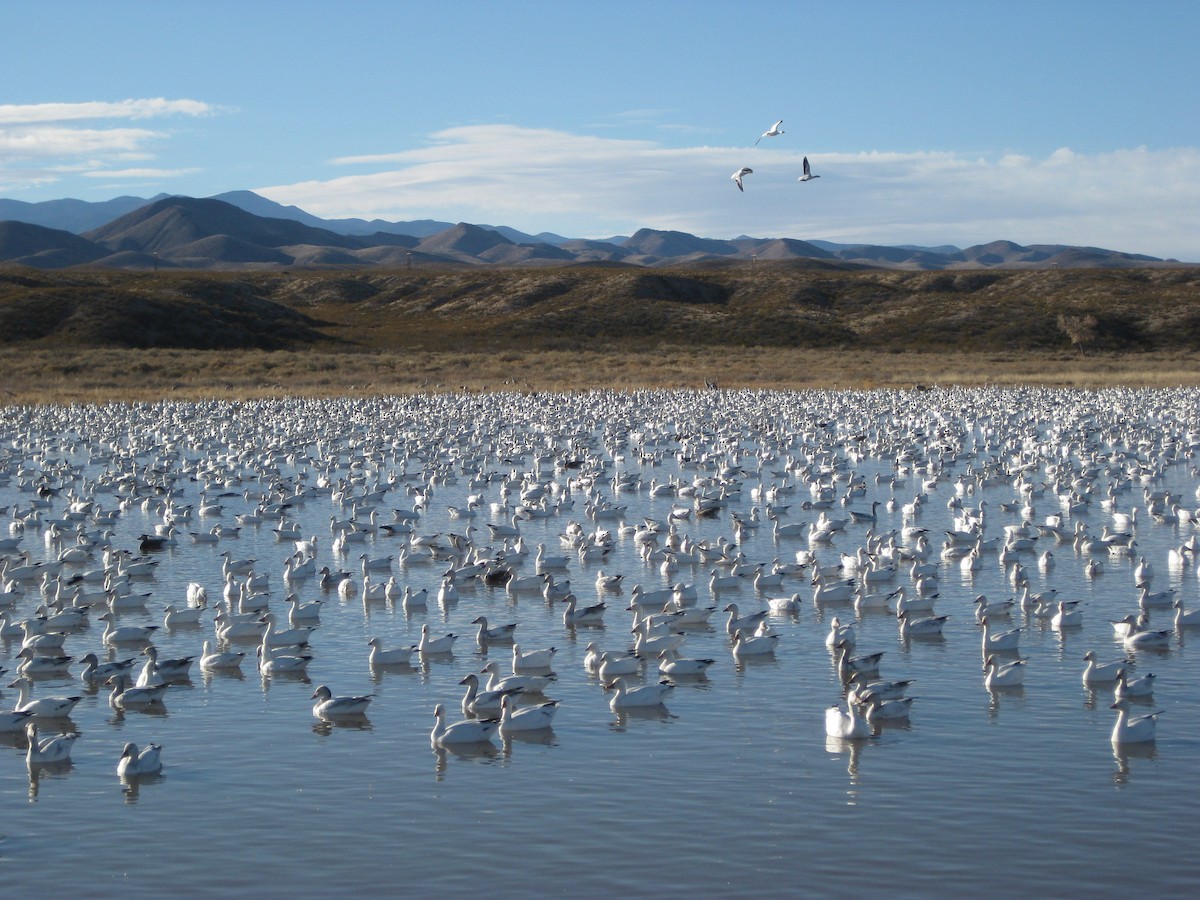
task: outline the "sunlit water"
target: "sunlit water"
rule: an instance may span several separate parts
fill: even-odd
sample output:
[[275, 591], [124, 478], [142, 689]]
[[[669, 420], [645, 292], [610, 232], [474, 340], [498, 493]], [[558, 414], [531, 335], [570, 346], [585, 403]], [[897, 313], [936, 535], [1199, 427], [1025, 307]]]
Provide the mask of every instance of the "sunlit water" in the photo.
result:
[[[167, 692], [164, 713], [113, 712], [105, 689], [86, 695], [69, 721], [81, 735], [66, 770], [28, 773], [22, 735], [0, 735], [0, 881], [8, 893], [45, 887], [74, 894], [232, 893], [254, 885], [272, 895], [385, 892], [594, 895], [909, 894], [984, 892], [988, 895], [1179, 894], [1196, 888], [1198, 870], [1185, 845], [1200, 808], [1192, 782], [1200, 757], [1194, 632], [1173, 637], [1169, 649], [1139, 654], [1133, 672], [1159, 675], [1151, 709], [1163, 710], [1156, 743], [1114, 751], [1111, 688], [1085, 689], [1079, 680], [1088, 648], [1106, 662], [1124, 655], [1108, 621], [1137, 610], [1132, 559], [1100, 557], [1106, 573], [1089, 580], [1071, 544], [1053, 545], [1057, 566], [1040, 573], [1033, 552], [1021, 555], [1033, 589], [1083, 601], [1084, 627], [1063, 634], [1018, 612], [1000, 628], [1024, 626], [1020, 653], [1030, 658], [1025, 688], [992, 695], [983, 686], [974, 597], [1015, 595], [994, 553], [972, 577], [943, 562], [936, 611], [950, 616], [941, 640], [899, 640], [895, 618], [876, 611], [859, 620], [856, 654], [883, 650], [882, 677], [914, 679], [912, 719], [858, 743], [826, 739], [823, 710], [845, 696], [825, 642], [831, 616], [854, 619], [850, 605], [816, 607], [806, 576], [771, 594], [802, 594], [798, 613], [771, 617], [781, 639], [775, 658], [736, 665], [719, 611], [708, 628], [689, 628], [683, 655], [716, 659], [707, 680], [679, 683], [660, 712], [618, 714], [582, 661], [589, 640], [612, 650], [630, 645], [629, 587], [696, 583], [702, 605], [765, 609], [765, 597], [749, 587], [710, 596], [707, 565], [687, 566], [668, 578], [639, 558], [632, 537], [618, 536], [610, 557], [565, 571], [583, 602], [595, 602], [597, 570], [625, 574], [625, 591], [608, 595], [604, 627], [566, 629], [560, 605], [479, 585], [446, 610], [434, 600], [444, 562], [393, 568], [400, 584], [431, 592], [427, 611], [322, 592], [312, 579], [295, 587], [302, 600], [325, 599], [308, 678], [260, 679], [249, 654], [242, 677], [199, 672]], [[750, 515], [752, 487], [779, 481], [787, 456], [842, 460], [866, 479], [867, 493], [848, 502], [857, 511], [896, 496], [895, 511], [879, 506], [877, 533], [902, 526], [900, 507], [923, 489], [918, 472], [889, 487], [899, 447], [945, 465], [919, 520], [939, 548], [956, 477], [983, 462], [987, 430], [1042, 437], [1041, 463], [1062, 461], [1055, 447], [1086, 437], [1099, 454], [1158, 455], [1163, 432], [1184, 437], [1199, 419], [1195, 393], [1035, 394], [921, 395], [758, 395], [721, 393], [553, 398], [491, 396], [435, 401], [9, 411], [0, 436], [10, 453], [0, 504], [27, 509], [35, 494], [19, 488], [21, 460], [67, 459], [89, 480], [104, 473], [103, 448], [138, 449], [138, 470], [221, 467], [244, 480], [215, 488], [225, 513], [181, 525], [178, 547], [156, 554], [157, 574], [134, 587], [151, 593], [146, 613], [122, 612], [121, 624], [160, 623], [165, 604], [184, 605], [187, 582], [202, 582], [213, 602], [221, 595], [221, 555], [254, 559], [271, 578], [272, 608], [286, 620], [282, 569], [292, 546], [275, 542], [269, 522], [209, 546], [187, 537], [254, 508], [241, 494], [319, 467], [285, 453], [310, 454], [337, 479], [350, 473], [347, 448], [367, 448], [367, 481], [439, 465], [458, 479], [435, 486], [417, 532], [457, 532], [474, 523], [482, 545], [504, 474], [536, 471], [535, 449], [608, 463], [606, 472], [688, 480], [740, 462], [740, 490], [717, 517], [679, 523], [696, 540], [734, 537], [731, 514]], [[493, 623], [516, 621], [521, 648], [557, 647], [557, 681], [546, 694], [562, 702], [551, 733], [464, 752], [430, 750], [433, 706], [442, 702], [458, 720], [462, 677], [484, 663], [471, 620], [482, 613]], [[1170, 569], [1166, 553], [1191, 534], [1191, 525], [1159, 525], [1147, 516], [1137, 480], [1119, 505], [1143, 507], [1135, 530], [1140, 553], [1155, 565], [1154, 589], [1175, 587], [1188, 609], [1200, 604], [1194, 569]], [[359, 554], [398, 555], [402, 538], [379, 535], [335, 558], [329, 522], [351, 512], [325, 491], [290, 517], [319, 541], [318, 564], [357, 572]], [[379, 635], [387, 647], [416, 643], [423, 625], [460, 635], [454, 653], [372, 673], [365, 641]], [[557, 553], [568, 520], [616, 531], [619, 521], [591, 522], [578, 488], [573, 511], [519, 523], [527, 545]], [[330, 725], [312, 717], [310, 695], [318, 683], [340, 694], [375, 694], [365, 720]], [[163, 744], [163, 775], [124, 786], [114, 772], [124, 742]], [[627, 508], [625, 522], [665, 521], [677, 500], [613, 488], [601, 479], [600, 495]], [[742, 549], [752, 563], [792, 562], [805, 537], [773, 539], [768, 524], [747, 534]], [[965, 506], [988, 500], [987, 537], [1022, 518], [999, 507], [1019, 497], [1009, 477], [961, 498]], [[164, 658], [196, 653], [213, 632], [210, 611], [200, 628], [160, 631], [155, 641]], [[135, 504], [120, 517], [112, 542], [131, 549], [162, 517]], [[1188, 452], [1149, 485], [1197, 505]], [[863, 545], [868, 527], [852, 524], [817, 556], [826, 565]], [[483, 462], [487, 486], [472, 486], [460, 460], [482, 454], [480, 442], [512, 444]], [[37, 679], [34, 696], [80, 693], [77, 663], [68, 677]], [[66, 654], [102, 651], [100, 622], [66, 641]], [[403, 486], [399, 481], [379, 506], [379, 522], [413, 505]], [[789, 496], [788, 522], [815, 520], [804, 485]], [[1097, 494], [1078, 519], [1094, 534], [1110, 521]], [[28, 528], [20, 545], [39, 560], [55, 558], [38, 529]], [[475, 491], [486, 500], [474, 521], [448, 518]], [[202, 482], [184, 477], [177, 505], [198, 504]], [[897, 435], [873, 450], [855, 438], [866, 427]], [[1062, 508], [1051, 488], [1036, 502], [1038, 522]], [[538, 480], [564, 485], [581, 470], [547, 468]], [[20, 641], [8, 640], [0, 656], [10, 682]], [[38, 587], [29, 582], [17, 616], [31, 615]], [[492, 645], [485, 656], [508, 665], [510, 648]], [[1144, 446], [1132, 429], [1156, 411]], [[256, 481], [253, 456], [278, 470]], [[1153, 625], [1168, 629], [1170, 610], [1154, 610]], [[753, 473], [759, 450], [779, 454]], [[44, 516], [60, 515], [67, 501], [59, 495]], [[96, 501], [111, 510], [118, 495], [102, 492]], [[706, 439], [717, 444], [698, 470]]]

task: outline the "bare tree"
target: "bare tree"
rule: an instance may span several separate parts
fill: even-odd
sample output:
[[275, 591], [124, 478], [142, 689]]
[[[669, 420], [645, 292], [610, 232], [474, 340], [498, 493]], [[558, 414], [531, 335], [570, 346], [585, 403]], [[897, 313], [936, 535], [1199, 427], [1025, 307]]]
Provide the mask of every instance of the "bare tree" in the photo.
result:
[[1093, 345], [1099, 336], [1099, 322], [1094, 314], [1074, 314], [1060, 313], [1057, 318], [1058, 327], [1071, 341], [1072, 346], [1082, 351]]

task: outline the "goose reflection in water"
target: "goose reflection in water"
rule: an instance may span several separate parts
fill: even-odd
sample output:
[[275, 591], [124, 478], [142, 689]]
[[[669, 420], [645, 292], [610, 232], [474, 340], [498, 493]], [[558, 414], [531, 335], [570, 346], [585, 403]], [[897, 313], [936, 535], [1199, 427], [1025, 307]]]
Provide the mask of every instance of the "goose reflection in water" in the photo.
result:
[[50, 763], [34, 763], [27, 766], [29, 781], [29, 797], [31, 801], [37, 799], [41, 788], [43, 779], [47, 781], [52, 781], [64, 778], [72, 772], [74, 767], [71, 759]]
[[1154, 760], [1157, 755], [1157, 745], [1153, 742], [1148, 743], [1130, 744], [1112, 743], [1113, 755], [1118, 767], [1113, 775], [1114, 784], [1123, 785], [1127, 783], [1131, 776], [1131, 768], [1130, 759], [1141, 759]]
[[827, 735], [825, 746], [827, 753], [834, 755], [846, 754], [847, 766], [846, 771], [849, 776], [848, 805], [856, 805], [860, 770], [860, 759], [864, 746], [870, 742], [860, 739], [847, 739]]
[[655, 721], [666, 723], [676, 720], [678, 716], [670, 712], [665, 706], [633, 707], [615, 710], [615, 718], [610, 724], [610, 730], [617, 732], [623, 732], [628, 728], [631, 722], [642, 721]]
[[151, 785], [164, 781], [166, 777], [161, 771], [156, 773], [139, 775], [127, 775], [119, 779], [124, 800], [128, 804], [132, 804], [138, 801], [140, 790], [143, 785]]
[[489, 742], [474, 742], [476, 743], [433, 747], [432, 751], [435, 757], [435, 777], [437, 781], [442, 781], [448, 769], [450, 756], [461, 762], [491, 763], [501, 757], [501, 750]]

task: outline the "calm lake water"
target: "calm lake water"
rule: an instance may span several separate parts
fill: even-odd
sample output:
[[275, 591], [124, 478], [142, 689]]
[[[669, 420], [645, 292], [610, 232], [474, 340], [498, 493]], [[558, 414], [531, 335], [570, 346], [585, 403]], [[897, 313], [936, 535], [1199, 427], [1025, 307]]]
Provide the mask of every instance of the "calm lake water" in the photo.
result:
[[[161, 624], [165, 605], [185, 606], [188, 582], [205, 584], [210, 602], [200, 627], [160, 629], [153, 640], [163, 658], [196, 654], [212, 635], [225, 551], [270, 576], [270, 606], [286, 624], [284, 565], [292, 544], [276, 542], [270, 520], [208, 545], [189, 538], [256, 508], [255, 495], [281, 484], [312, 489], [287, 519], [318, 540], [317, 565], [358, 573], [360, 556], [398, 556], [408, 539], [381, 532], [335, 556], [330, 522], [353, 512], [319, 482], [355, 478], [350, 494], [382, 487], [377, 522], [414, 507], [409, 489], [433, 484], [416, 532], [473, 534], [476, 545], [498, 548], [484, 524], [506, 522], [489, 504], [520, 501], [521, 476], [567, 495], [574, 508], [518, 523], [530, 554], [514, 571], [528, 576], [539, 541], [556, 555], [569, 521], [614, 532], [611, 554], [558, 571], [585, 603], [608, 602], [602, 627], [564, 627], [563, 604], [478, 583], [445, 609], [435, 600], [446, 561], [391, 565], [399, 586], [430, 591], [427, 610], [324, 591], [313, 578], [292, 586], [301, 601], [324, 600], [307, 678], [260, 678], [249, 642], [242, 675], [191, 673], [154, 713], [112, 710], [106, 690], [82, 692], [77, 661], [65, 677], [37, 677], [33, 696], [84, 694], [66, 726], [79, 732], [69, 768], [29, 773], [21, 735], [0, 735], [0, 878], [10, 894], [47, 889], [88, 896], [226, 895], [253, 887], [272, 895], [387, 894], [833, 896], [985, 893], [989, 896], [1178, 895], [1200, 887], [1200, 866], [1181, 848], [1200, 812], [1192, 782], [1200, 760], [1199, 629], [1184, 629], [1164, 649], [1138, 652], [1131, 672], [1158, 675], [1155, 697], [1139, 711], [1163, 710], [1155, 743], [1113, 748], [1112, 687], [1082, 687], [1083, 653], [1093, 648], [1104, 663], [1126, 655], [1109, 622], [1139, 609], [1133, 558], [1083, 553], [1045, 536], [1019, 557], [1031, 589], [1082, 602], [1083, 626], [1061, 632], [1019, 608], [997, 627], [1021, 627], [1020, 654], [1029, 658], [1025, 687], [992, 694], [984, 688], [974, 597], [1015, 597], [1010, 571], [992, 551], [973, 574], [938, 554], [956, 512], [947, 502], [985, 509], [984, 538], [1023, 521], [1018, 472], [1046, 489], [1033, 503], [1036, 524], [1069, 502], [1053, 485], [1073, 469], [1092, 499], [1063, 520], [1096, 536], [1114, 519], [1100, 503], [1113, 483], [1121, 513], [1137, 508], [1136, 551], [1154, 566], [1153, 590], [1175, 589], [1188, 609], [1200, 606], [1196, 569], [1170, 565], [1168, 554], [1196, 529], [1151, 518], [1143, 490], [1171, 492], [1185, 510], [1197, 507], [1193, 451], [1200, 439], [1200, 394], [1185, 392], [692, 393], [467, 396], [351, 401], [7, 409], [2, 413], [0, 506], [27, 513], [40, 472], [55, 489], [42, 520], [63, 516], [69, 487], [110, 511], [143, 484], [175, 479], [175, 507], [220, 502], [223, 514], [179, 523], [178, 541], [132, 589], [149, 594], [144, 611], [121, 611], [120, 624]], [[934, 611], [949, 616], [942, 639], [901, 639], [894, 615], [866, 610], [857, 622], [857, 653], [883, 651], [881, 677], [914, 680], [911, 718], [854, 743], [825, 737], [824, 709], [845, 696], [825, 639], [831, 618], [856, 619], [852, 604], [815, 605], [808, 574], [787, 577], [783, 588], [709, 591], [710, 563], [688, 564], [665, 576], [618, 527], [659, 521], [693, 500], [651, 495], [649, 482], [725, 483], [725, 505], [714, 517], [678, 520], [677, 532], [697, 541], [735, 540], [733, 514], [747, 520], [773, 485], [786, 523], [817, 521], [809, 478], [832, 484], [834, 519], [879, 503], [874, 535], [905, 525], [902, 507], [919, 494], [940, 582]], [[618, 713], [582, 660], [589, 640], [611, 650], [631, 646], [630, 590], [678, 583], [696, 584], [699, 605], [717, 605], [709, 627], [688, 627], [682, 655], [715, 659], [706, 680], [679, 682], [661, 710]], [[495, 658], [508, 668], [510, 645], [478, 647], [472, 620], [482, 614], [493, 624], [516, 622], [521, 649], [557, 647], [550, 697], [561, 701], [552, 731], [464, 750], [430, 750], [434, 705], [461, 719], [459, 679]], [[792, 563], [801, 549], [830, 566], [865, 544], [869, 525], [852, 522], [828, 544], [781, 535], [764, 520], [738, 546], [751, 564]], [[769, 617], [780, 638], [775, 657], [735, 661], [720, 609], [733, 600], [745, 614], [793, 592], [802, 595], [797, 611]], [[460, 634], [454, 652], [372, 672], [366, 640], [377, 635], [387, 648], [416, 643], [422, 627]], [[154, 492], [143, 486], [112, 528], [111, 545], [138, 553], [138, 536], [163, 521]], [[339, 694], [374, 694], [365, 718], [334, 724], [313, 718], [311, 694], [319, 683]], [[129, 786], [114, 771], [124, 742], [163, 744], [163, 775]], [[91, 626], [66, 637], [65, 654], [128, 658], [138, 646], [106, 652], [95, 610]], [[38, 562], [57, 558], [45, 525], [27, 525], [20, 544]], [[585, 510], [589, 487], [602, 500], [626, 507], [623, 519], [592, 521]], [[5, 686], [15, 677], [19, 637], [0, 646]], [[30, 580], [12, 618], [30, 616], [42, 593]], [[624, 576], [621, 593], [598, 593], [598, 570]], [[475, 519], [450, 518], [475, 493], [482, 501]], [[614, 475], [643, 478], [642, 489], [614, 490]], [[1152, 626], [1171, 628], [1171, 609], [1152, 609]], [[913, 585], [906, 567], [878, 590]], [[63, 567], [63, 577], [100, 566], [96, 561]], [[1042, 550], [1053, 550], [1054, 568], [1038, 568]], [[4, 687], [0, 704], [12, 709], [17, 691]], [[840, 502], [858, 476], [865, 492]], [[1087, 577], [1087, 558], [1105, 570]]]

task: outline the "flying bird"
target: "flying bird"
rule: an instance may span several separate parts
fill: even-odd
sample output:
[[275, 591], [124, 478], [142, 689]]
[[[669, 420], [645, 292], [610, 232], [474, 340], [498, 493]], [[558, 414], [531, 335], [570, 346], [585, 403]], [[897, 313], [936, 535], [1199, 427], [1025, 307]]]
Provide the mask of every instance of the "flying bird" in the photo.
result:
[[803, 159], [803, 175], [797, 179], [801, 182], [808, 181], [822, 176], [811, 174], [809, 161], [806, 156]]
[[735, 182], [739, 191], [744, 191], [743, 182], [742, 180], [744, 175], [752, 174], [753, 170], [748, 167], [741, 167], [738, 171], [731, 175], [731, 179]]
[[782, 120], [778, 120], [772, 125], [770, 129], [763, 133], [756, 141], [756, 146], [763, 137], [773, 137], [784, 133], [780, 127], [782, 124]]

